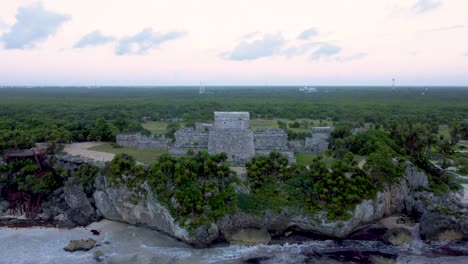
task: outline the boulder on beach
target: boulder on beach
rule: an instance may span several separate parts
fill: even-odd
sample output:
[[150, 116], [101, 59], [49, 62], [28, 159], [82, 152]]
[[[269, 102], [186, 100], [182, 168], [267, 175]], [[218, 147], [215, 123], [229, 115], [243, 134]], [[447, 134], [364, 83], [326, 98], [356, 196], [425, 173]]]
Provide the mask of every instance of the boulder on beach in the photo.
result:
[[97, 262], [101, 262], [104, 258], [104, 253], [102, 251], [98, 250], [93, 253], [93, 257]]
[[425, 240], [432, 241], [459, 241], [464, 239], [468, 239], [468, 216], [462, 214], [448, 213], [433, 212], [427, 211], [423, 216], [420, 221], [420, 227], [421, 235]]
[[394, 228], [388, 230], [383, 237], [386, 242], [391, 244], [394, 245], [400, 245], [409, 243], [413, 241], [414, 239], [411, 233], [408, 229], [404, 228]]
[[270, 242], [271, 238], [270, 234], [268, 232], [265, 228], [261, 229], [245, 228], [247, 229], [242, 229], [234, 233], [231, 237], [231, 241], [230, 241], [232, 244], [247, 245], [263, 244], [267, 244]]
[[63, 249], [66, 251], [72, 252], [79, 251], [87, 251], [91, 249], [96, 245], [96, 241], [93, 239], [88, 239], [86, 240], [83, 239], [79, 240], [71, 240], [68, 245]]

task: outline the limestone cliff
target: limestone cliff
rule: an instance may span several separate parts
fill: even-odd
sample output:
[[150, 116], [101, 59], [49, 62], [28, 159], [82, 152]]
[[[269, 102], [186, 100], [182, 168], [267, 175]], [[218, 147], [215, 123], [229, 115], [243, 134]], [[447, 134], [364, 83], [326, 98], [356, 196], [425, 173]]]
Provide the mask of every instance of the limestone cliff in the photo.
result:
[[408, 190], [407, 179], [403, 179], [397, 184], [388, 186], [383, 192], [379, 192], [375, 198], [371, 200], [365, 200], [358, 204], [351, 213], [351, 218], [344, 221], [330, 221], [326, 219], [325, 212], [321, 212], [313, 216], [302, 214], [284, 212], [280, 214], [271, 212], [267, 212], [263, 217], [254, 216], [243, 213], [238, 213], [224, 218], [217, 223], [221, 234], [223, 238], [229, 241], [234, 233], [239, 229], [245, 229], [250, 228], [259, 229], [265, 226], [271, 235], [279, 235], [289, 229], [299, 230], [298, 231], [315, 233], [327, 236], [339, 238], [343, 238], [347, 236], [357, 229], [369, 223], [382, 219], [384, 216], [401, 211], [403, 209], [405, 199], [409, 192]]
[[[441, 209], [448, 208], [452, 212], [456, 212], [459, 207], [452, 196], [439, 197], [427, 192], [410, 192], [419, 187], [426, 187], [428, 182], [426, 175], [408, 162], [406, 166], [405, 176], [398, 183], [387, 186], [372, 199], [363, 201], [354, 208], [349, 219], [344, 221], [331, 221], [327, 220], [324, 212], [313, 215], [301, 214], [296, 211], [286, 209], [281, 213], [267, 211], [263, 216], [259, 216], [240, 212], [226, 216], [216, 222], [193, 229], [184, 228], [169, 211], [165, 206], [158, 202], [157, 197], [146, 183], [141, 186], [147, 193], [138, 199], [134, 199], [134, 194], [125, 185], [113, 186], [107, 178], [101, 175], [96, 178], [92, 198], [86, 197], [82, 188], [71, 184], [64, 187], [64, 199], [71, 209], [91, 218], [95, 214], [111, 220], [126, 222], [130, 224], [139, 224], [154, 228], [193, 245], [201, 247], [220, 240], [238, 242], [240, 237], [247, 237], [250, 243], [255, 242], [255, 236], [259, 236], [258, 242], [265, 242], [270, 235], [281, 235], [290, 230], [314, 233], [339, 238], [344, 238], [356, 230], [370, 223], [375, 222], [388, 215], [405, 211], [409, 213], [419, 213], [421, 220], [421, 232], [427, 239], [445, 238], [449, 236], [460, 239], [466, 239], [468, 232], [466, 217], [456, 218], [442, 214]], [[433, 223], [434, 218], [438, 223]]]
[[135, 203], [131, 202], [132, 193], [124, 184], [117, 187], [111, 185], [105, 177], [99, 176], [96, 180], [95, 184], [96, 190], [93, 195], [97, 209], [102, 216], [107, 219], [121, 221], [131, 224], [142, 224], [161, 231], [188, 243], [198, 246], [205, 246], [213, 242], [218, 236], [218, 231], [217, 226], [213, 224], [210, 227], [202, 226], [190, 232], [186, 229], [180, 226], [171, 215], [169, 211], [156, 200], [150, 188], [145, 183], [143, 187], [148, 191], [147, 196], [140, 199]]
[[162, 231], [170, 235], [194, 245], [200, 246], [207, 245], [219, 238], [229, 241], [240, 230], [251, 229], [258, 230], [266, 228], [271, 235], [278, 235], [289, 229], [294, 229], [306, 232], [311, 232], [334, 237], [343, 238], [364, 225], [381, 219], [385, 216], [401, 211], [405, 205], [405, 200], [409, 193], [409, 188], [416, 187], [407, 183], [422, 181], [414, 177], [422, 177], [426, 175], [408, 168], [405, 177], [399, 183], [387, 186], [384, 191], [378, 193], [375, 199], [362, 201], [351, 213], [351, 218], [345, 221], [327, 221], [324, 213], [319, 213], [313, 217], [306, 215], [285, 212], [280, 214], [268, 212], [262, 217], [241, 213], [227, 216], [208, 227], [203, 226], [191, 232], [179, 225], [167, 209], [157, 201], [148, 186], [143, 187], [149, 192], [144, 199], [140, 199], [136, 204], [130, 202], [131, 191], [125, 186], [113, 187], [104, 176], [98, 177], [95, 184], [96, 190], [93, 194], [97, 210], [107, 219], [122, 221], [132, 224], [143, 224]]

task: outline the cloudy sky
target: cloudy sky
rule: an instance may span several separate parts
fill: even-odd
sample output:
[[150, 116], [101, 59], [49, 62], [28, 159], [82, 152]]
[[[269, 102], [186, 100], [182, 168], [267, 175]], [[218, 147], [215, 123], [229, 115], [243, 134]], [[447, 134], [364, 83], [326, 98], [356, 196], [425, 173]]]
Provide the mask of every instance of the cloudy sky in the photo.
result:
[[462, 0], [222, 0], [42, 0], [0, 0], [0, 85], [197, 85], [201, 82], [206, 85], [389, 85], [394, 77], [399, 85], [468, 85], [468, 0]]

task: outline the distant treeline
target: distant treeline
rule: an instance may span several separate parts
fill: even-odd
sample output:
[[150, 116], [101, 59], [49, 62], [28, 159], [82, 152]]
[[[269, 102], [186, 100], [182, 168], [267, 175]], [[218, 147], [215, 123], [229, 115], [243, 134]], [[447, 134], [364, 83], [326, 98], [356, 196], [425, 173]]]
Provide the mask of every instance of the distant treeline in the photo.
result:
[[462, 123], [468, 116], [468, 88], [430, 88], [414, 87], [393, 89], [380, 87], [319, 87], [315, 93], [305, 93], [298, 91], [299, 87], [206, 87], [206, 94], [199, 94], [197, 87], [125, 88], [81, 88], [77, 87], [49, 88], [0, 88], [0, 149], [31, 146], [35, 142], [47, 141], [60, 143], [93, 140], [112, 141], [119, 132], [137, 132], [148, 133], [141, 125], [142, 120], [170, 120], [174, 118], [181, 118], [187, 122], [212, 119], [214, 111], [249, 111], [252, 118], [287, 118], [292, 120], [298, 118], [331, 119], [337, 122], [363, 123], [368, 122], [387, 127], [393, 124], [403, 122], [422, 123], [435, 129], [441, 123], [453, 125]]

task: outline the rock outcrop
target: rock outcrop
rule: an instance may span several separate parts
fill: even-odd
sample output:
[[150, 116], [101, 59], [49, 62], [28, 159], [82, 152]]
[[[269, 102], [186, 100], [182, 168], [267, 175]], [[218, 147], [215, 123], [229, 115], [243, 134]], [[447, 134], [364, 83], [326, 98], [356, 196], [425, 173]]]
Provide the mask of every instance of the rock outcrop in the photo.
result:
[[411, 233], [412, 232], [405, 228], [393, 228], [395, 229], [390, 229], [385, 233], [383, 237], [386, 242], [397, 246], [412, 242], [414, 239]]
[[181, 227], [171, 215], [167, 208], [160, 204], [155, 198], [150, 188], [145, 183], [142, 187], [147, 190], [147, 194], [139, 199], [136, 203], [131, 202], [133, 193], [124, 185], [112, 186], [108, 180], [103, 176], [99, 176], [96, 180], [95, 184], [96, 190], [93, 195], [97, 209], [102, 216], [108, 219], [126, 222], [130, 224], [142, 224], [161, 231], [188, 243], [199, 247], [208, 245], [218, 238], [218, 229], [216, 225], [212, 224], [208, 226], [201, 226], [190, 232], [186, 229]]
[[[67, 223], [76, 224], [81, 224], [93, 219], [97, 216], [112, 220], [122, 221], [131, 224], [141, 224], [161, 231], [190, 244], [200, 247], [206, 246], [216, 241], [225, 241], [244, 244], [261, 243], [268, 243], [271, 236], [280, 236], [291, 231], [307, 232], [337, 238], [344, 238], [360, 228], [394, 213], [406, 212], [416, 219], [421, 219], [420, 227], [422, 236], [429, 240], [454, 239], [468, 239], [468, 223], [465, 215], [453, 214], [449, 212], [458, 212], [463, 204], [452, 196], [448, 195], [441, 197], [428, 192], [422, 192], [416, 191], [427, 186], [428, 180], [426, 175], [410, 163], [406, 163], [405, 177], [395, 184], [388, 185], [372, 199], [362, 201], [350, 213], [351, 217], [347, 220], [333, 221], [328, 220], [324, 211], [315, 215], [302, 214], [295, 210], [286, 209], [281, 212], [266, 211], [262, 216], [250, 214], [239, 211], [234, 214], [228, 215], [214, 223], [203, 225], [189, 231], [169, 211], [164, 205], [157, 201], [157, 197], [146, 183], [141, 186], [144, 190], [136, 199], [135, 195], [125, 184], [113, 185], [105, 176], [98, 176], [95, 181], [92, 198], [86, 196], [81, 185], [69, 181], [62, 190], [57, 190], [57, 196], [62, 198], [49, 205], [50, 215], [59, 213], [64, 215], [64, 227]], [[399, 232], [392, 235], [398, 238]]]
[[88, 239], [86, 240], [83, 239], [79, 240], [71, 240], [67, 246], [63, 249], [66, 251], [72, 252], [77, 251], [87, 251], [91, 249], [96, 245], [96, 241], [93, 239]]
[[198, 246], [205, 246], [218, 239], [234, 242], [238, 239], [240, 230], [256, 231], [261, 230], [267, 230], [269, 235], [280, 235], [290, 229], [305, 232], [310, 232], [332, 237], [343, 238], [365, 225], [383, 218], [384, 216], [399, 212], [405, 207], [405, 200], [409, 194], [409, 189], [419, 186], [425, 182], [424, 174], [410, 168], [411, 164], [407, 164], [407, 174], [399, 183], [388, 186], [373, 199], [363, 201], [354, 208], [349, 219], [344, 221], [328, 221], [323, 212], [313, 216], [306, 215], [285, 211], [281, 213], [267, 212], [262, 217], [240, 212], [225, 217], [215, 223], [202, 226], [190, 231], [180, 225], [170, 213], [167, 208], [158, 202], [151, 190], [146, 184], [141, 187], [146, 188], [147, 194], [132, 202], [133, 193], [125, 185], [113, 186], [105, 177], [100, 176], [96, 179], [95, 186], [96, 190], [93, 195], [97, 213], [108, 219], [126, 222], [132, 224], [142, 224], [157, 229], [186, 242]]
[[420, 229], [422, 238], [426, 240], [433, 241], [442, 241], [446, 240], [453, 241], [457, 241], [465, 239], [468, 239], [468, 218], [467, 216], [452, 214], [433, 212], [435, 211], [427, 211], [422, 215], [420, 222]]
[[268, 244], [271, 240], [271, 236], [268, 231], [264, 228], [258, 229], [253, 229], [250, 228], [246, 229], [241, 229], [232, 234], [230, 242], [233, 244], [246, 245], [264, 244]]
[[428, 178], [424, 172], [414, 166], [411, 162], [407, 161], [406, 162], [405, 166], [406, 164], [405, 174], [409, 185], [413, 188], [423, 187], [427, 187], [428, 185]]
[[73, 178], [72, 178], [66, 182], [63, 191], [64, 195], [64, 199], [69, 208], [69, 209], [64, 212], [67, 218], [79, 225], [87, 225], [91, 223], [95, 218], [96, 212], [94, 208], [91, 204], [83, 189], [82, 185], [73, 181]]

